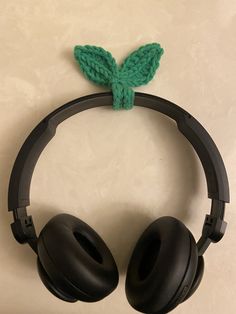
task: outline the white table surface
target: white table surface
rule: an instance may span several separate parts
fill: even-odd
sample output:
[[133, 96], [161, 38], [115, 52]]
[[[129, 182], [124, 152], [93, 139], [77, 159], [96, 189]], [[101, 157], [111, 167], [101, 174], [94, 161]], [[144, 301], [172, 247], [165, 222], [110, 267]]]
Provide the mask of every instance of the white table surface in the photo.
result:
[[236, 220], [234, 197], [236, 182], [236, 6], [235, 0], [195, 1], [119, 0], [61, 1], [0, 0], [0, 136], [0, 206], [1, 210], [0, 231], [0, 314], [78, 314], [135, 313], [126, 300], [124, 289], [125, 272], [132, 249], [137, 239], [148, 224], [163, 215], [172, 215], [182, 220], [198, 240], [205, 214], [209, 211], [210, 202], [207, 198], [205, 178], [198, 159], [187, 141], [177, 130], [174, 123], [163, 115], [143, 108], [117, 112], [107, 109], [93, 109], [68, 119], [58, 129], [57, 134], [44, 151], [36, 167], [32, 182], [30, 212], [33, 216], [38, 233], [49, 219], [57, 213], [66, 212], [76, 215], [91, 225], [104, 239], [110, 248], [117, 262], [120, 273], [120, 283], [115, 292], [101, 302], [92, 304], [84, 303], [67, 304], [57, 299], [48, 292], [40, 281], [36, 270], [36, 257], [28, 246], [21, 246], [14, 240], [10, 230], [11, 215], [7, 213], [7, 191], [10, 172], [17, 153], [27, 134], [46, 114], [69, 100], [88, 94], [105, 90], [86, 81], [73, 60], [72, 50], [75, 44], [86, 44], [99, 45], [110, 51], [119, 62], [131, 51], [146, 43], [159, 41], [165, 50], [156, 78], [147, 86], [135, 90], [162, 96], [180, 105], [201, 121], [216, 142], [224, 159], [228, 172], [231, 187], [232, 203], [227, 207], [226, 220], [229, 224], [225, 238], [217, 245], [211, 245], [205, 256], [206, 268], [202, 284], [193, 297], [175, 310], [176, 314], [223, 313], [232, 314], [236, 313], [236, 252], [235, 248]]

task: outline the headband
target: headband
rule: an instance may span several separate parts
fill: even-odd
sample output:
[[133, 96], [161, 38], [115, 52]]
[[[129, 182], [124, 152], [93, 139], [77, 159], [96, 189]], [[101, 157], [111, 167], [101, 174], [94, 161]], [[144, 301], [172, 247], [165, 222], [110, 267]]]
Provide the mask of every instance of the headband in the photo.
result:
[[[17, 241], [21, 243], [28, 242], [35, 250], [34, 243], [37, 238], [33, 224], [32, 217], [27, 215], [26, 207], [30, 204], [30, 186], [33, 173], [35, 166], [40, 155], [44, 148], [55, 135], [57, 126], [66, 119], [82, 111], [93, 108], [103, 106], [111, 106], [113, 102], [112, 92], [94, 94], [76, 99], [58, 108], [43, 119], [33, 130], [27, 138], [21, 148], [14, 164], [10, 179], [8, 195], [8, 205], [9, 211], [13, 211], [14, 223], [11, 225], [13, 233]], [[202, 255], [211, 242], [218, 242], [223, 236], [226, 228], [226, 224], [223, 220], [224, 218], [225, 202], [229, 202], [229, 187], [227, 175], [222, 158], [214, 142], [208, 133], [199, 122], [188, 113], [180, 107], [171, 102], [156, 96], [142, 93], [135, 93], [134, 105], [141, 106], [155, 110], [164, 114], [176, 121], [179, 130], [189, 141], [192, 145], [200, 159], [205, 173], [207, 183], [208, 197], [212, 200], [211, 211], [210, 215], [206, 215], [201, 238], [198, 242], [199, 254]]]

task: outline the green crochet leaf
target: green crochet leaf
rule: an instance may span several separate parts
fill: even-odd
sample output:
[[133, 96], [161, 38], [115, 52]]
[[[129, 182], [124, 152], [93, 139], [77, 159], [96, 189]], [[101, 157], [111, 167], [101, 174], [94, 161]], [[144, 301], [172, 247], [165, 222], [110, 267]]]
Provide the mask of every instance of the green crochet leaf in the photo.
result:
[[106, 86], [110, 86], [113, 77], [117, 71], [117, 66], [115, 60], [110, 53], [102, 48], [94, 46], [84, 45], [86, 46], [75, 46], [74, 50], [74, 54], [75, 58], [78, 62], [82, 71], [87, 78], [97, 84]]
[[156, 43], [152, 43], [141, 47], [137, 50], [132, 53], [126, 58], [121, 67], [120, 70], [122, 80], [125, 80], [126, 84], [129, 86], [135, 87], [147, 84], [154, 76], [158, 67], [159, 67], [159, 62], [161, 57], [164, 52], [160, 45]]
[[87, 46], [76, 46], [74, 49], [74, 55], [79, 64], [82, 71], [87, 78], [97, 84], [106, 86], [112, 89], [113, 97], [113, 108], [117, 110], [122, 108], [129, 109], [133, 108], [134, 98], [134, 92], [131, 87], [134, 87], [146, 84], [153, 78], [158, 67], [161, 56], [164, 52], [158, 43], [152, 43], [141, 47], [128, 56], [120, 67], [118, 67], [115, 60], [109, 52], [100, 47], [85, 45]]

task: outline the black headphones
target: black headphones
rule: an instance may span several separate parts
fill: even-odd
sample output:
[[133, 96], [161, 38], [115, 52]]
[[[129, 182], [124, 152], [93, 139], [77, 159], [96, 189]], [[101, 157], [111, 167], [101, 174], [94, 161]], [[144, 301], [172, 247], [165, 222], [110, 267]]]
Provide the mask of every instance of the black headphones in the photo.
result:
[[[144, 93], [135, 93], [135, 105], [149, 108], [160, 112], [175, 120], [179, 129], [192, 145], [199, 157], [205, 172], [209, 197], [212, 201], [210, 214], [205, 217], [201, 239], [196, 243], [192, 234], [182, 222], [172, 217], [163, 217], [154, 221], [142, 234], [135, 247], [128, 266], [126, 282], [126, 294], [129, 302], [136, 310], [146, 313], [167, 313], [191, 296], [200, 284], [203, 275], [204, 265], [203, 255], [211, 242], [218, 242], [224, 235], [227, 226], [224, 220], [225, 203], [229, 201], [229, 188], [227, 176], [224, 164], [218, 149], [210, 136], [200, 123], [187, 112], [178, 106], [164, 99]], [[100, 93], [83, 97], [72, 101], [60, 107], [51, 113], [38, 124], [26, 139], [17, 156], [10, 178], [8, 200], [9, 211], [13, 212], [14, 221], [11, 226], [14, 237], [20, 243], [28, 243], [38, 256], [37, 262], [40, 278], [51, 293], [63, 300], [69, 302], [74, 302], [78, 300], [89, 302], [99, 301], [111, 293], [116, 287], [118, 283], [118, 270], [111, 252], [98, 234], [88, 225], [79, 219], [68, 214], [61, 214], [56, 216], [49, 221], [37, 237], [32, 218], [28, 216], [26, 208], [30, 203], [29, 197], [31, 180], [36, 163], [42, 151], [55, 134], [57, 126], [66, 119], [75, 114], [88, 109], [101, 106], [112, 106], [112, 93]]]

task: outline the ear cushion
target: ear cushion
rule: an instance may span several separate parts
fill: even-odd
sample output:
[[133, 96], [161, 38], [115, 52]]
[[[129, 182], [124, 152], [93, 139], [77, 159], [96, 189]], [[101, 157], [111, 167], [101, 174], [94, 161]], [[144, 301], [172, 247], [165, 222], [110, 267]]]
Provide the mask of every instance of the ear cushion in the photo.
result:
[[182, 222], [172, 217], [162, 217], [151, 224], [143, 233], [136, 245], [128, 266], [126, 282], [126, 293], [129, 303], [137, 310], [146, 313], [167, 313], [180, 303], [187, 294], [191, 286], [195, 276], [197, 268], [198, 255], [196, 243], [192, 235]]
[[72, 303], [77, 301], [78, 300], [74, 297], [61, 290], [54, 285], [50, 278], [47, 274], [39, 260], [39, 257], [37, 260], [37, 265], [38, 271], [40, 278], [49, 291], [54, 295], [60, 299], [67, 302], [71, 302]]
[[204, 272], [204, 260], [203, 256], [199, 256], [198, 260], [198, 264], [196, 274], [194, 280], [190, 289], [188, 293], [184, 299], [183, 301], [185, 301], [192, 296], [199, 286], [202, 280]]
[[51, 219], [42, 230], [39, 236], [38, 243], [38, 256], [44, 270], [56, 289], [58, 289], [75, 298], [83, 301], [94, 302], [102, 299], [113, 291], [116, 287], [118, 283], [118, 271], [113, 257], [110, 251], [104, 242], [96, 232], [88, 225], [76, 217], [66, 214], [60, 214]]

